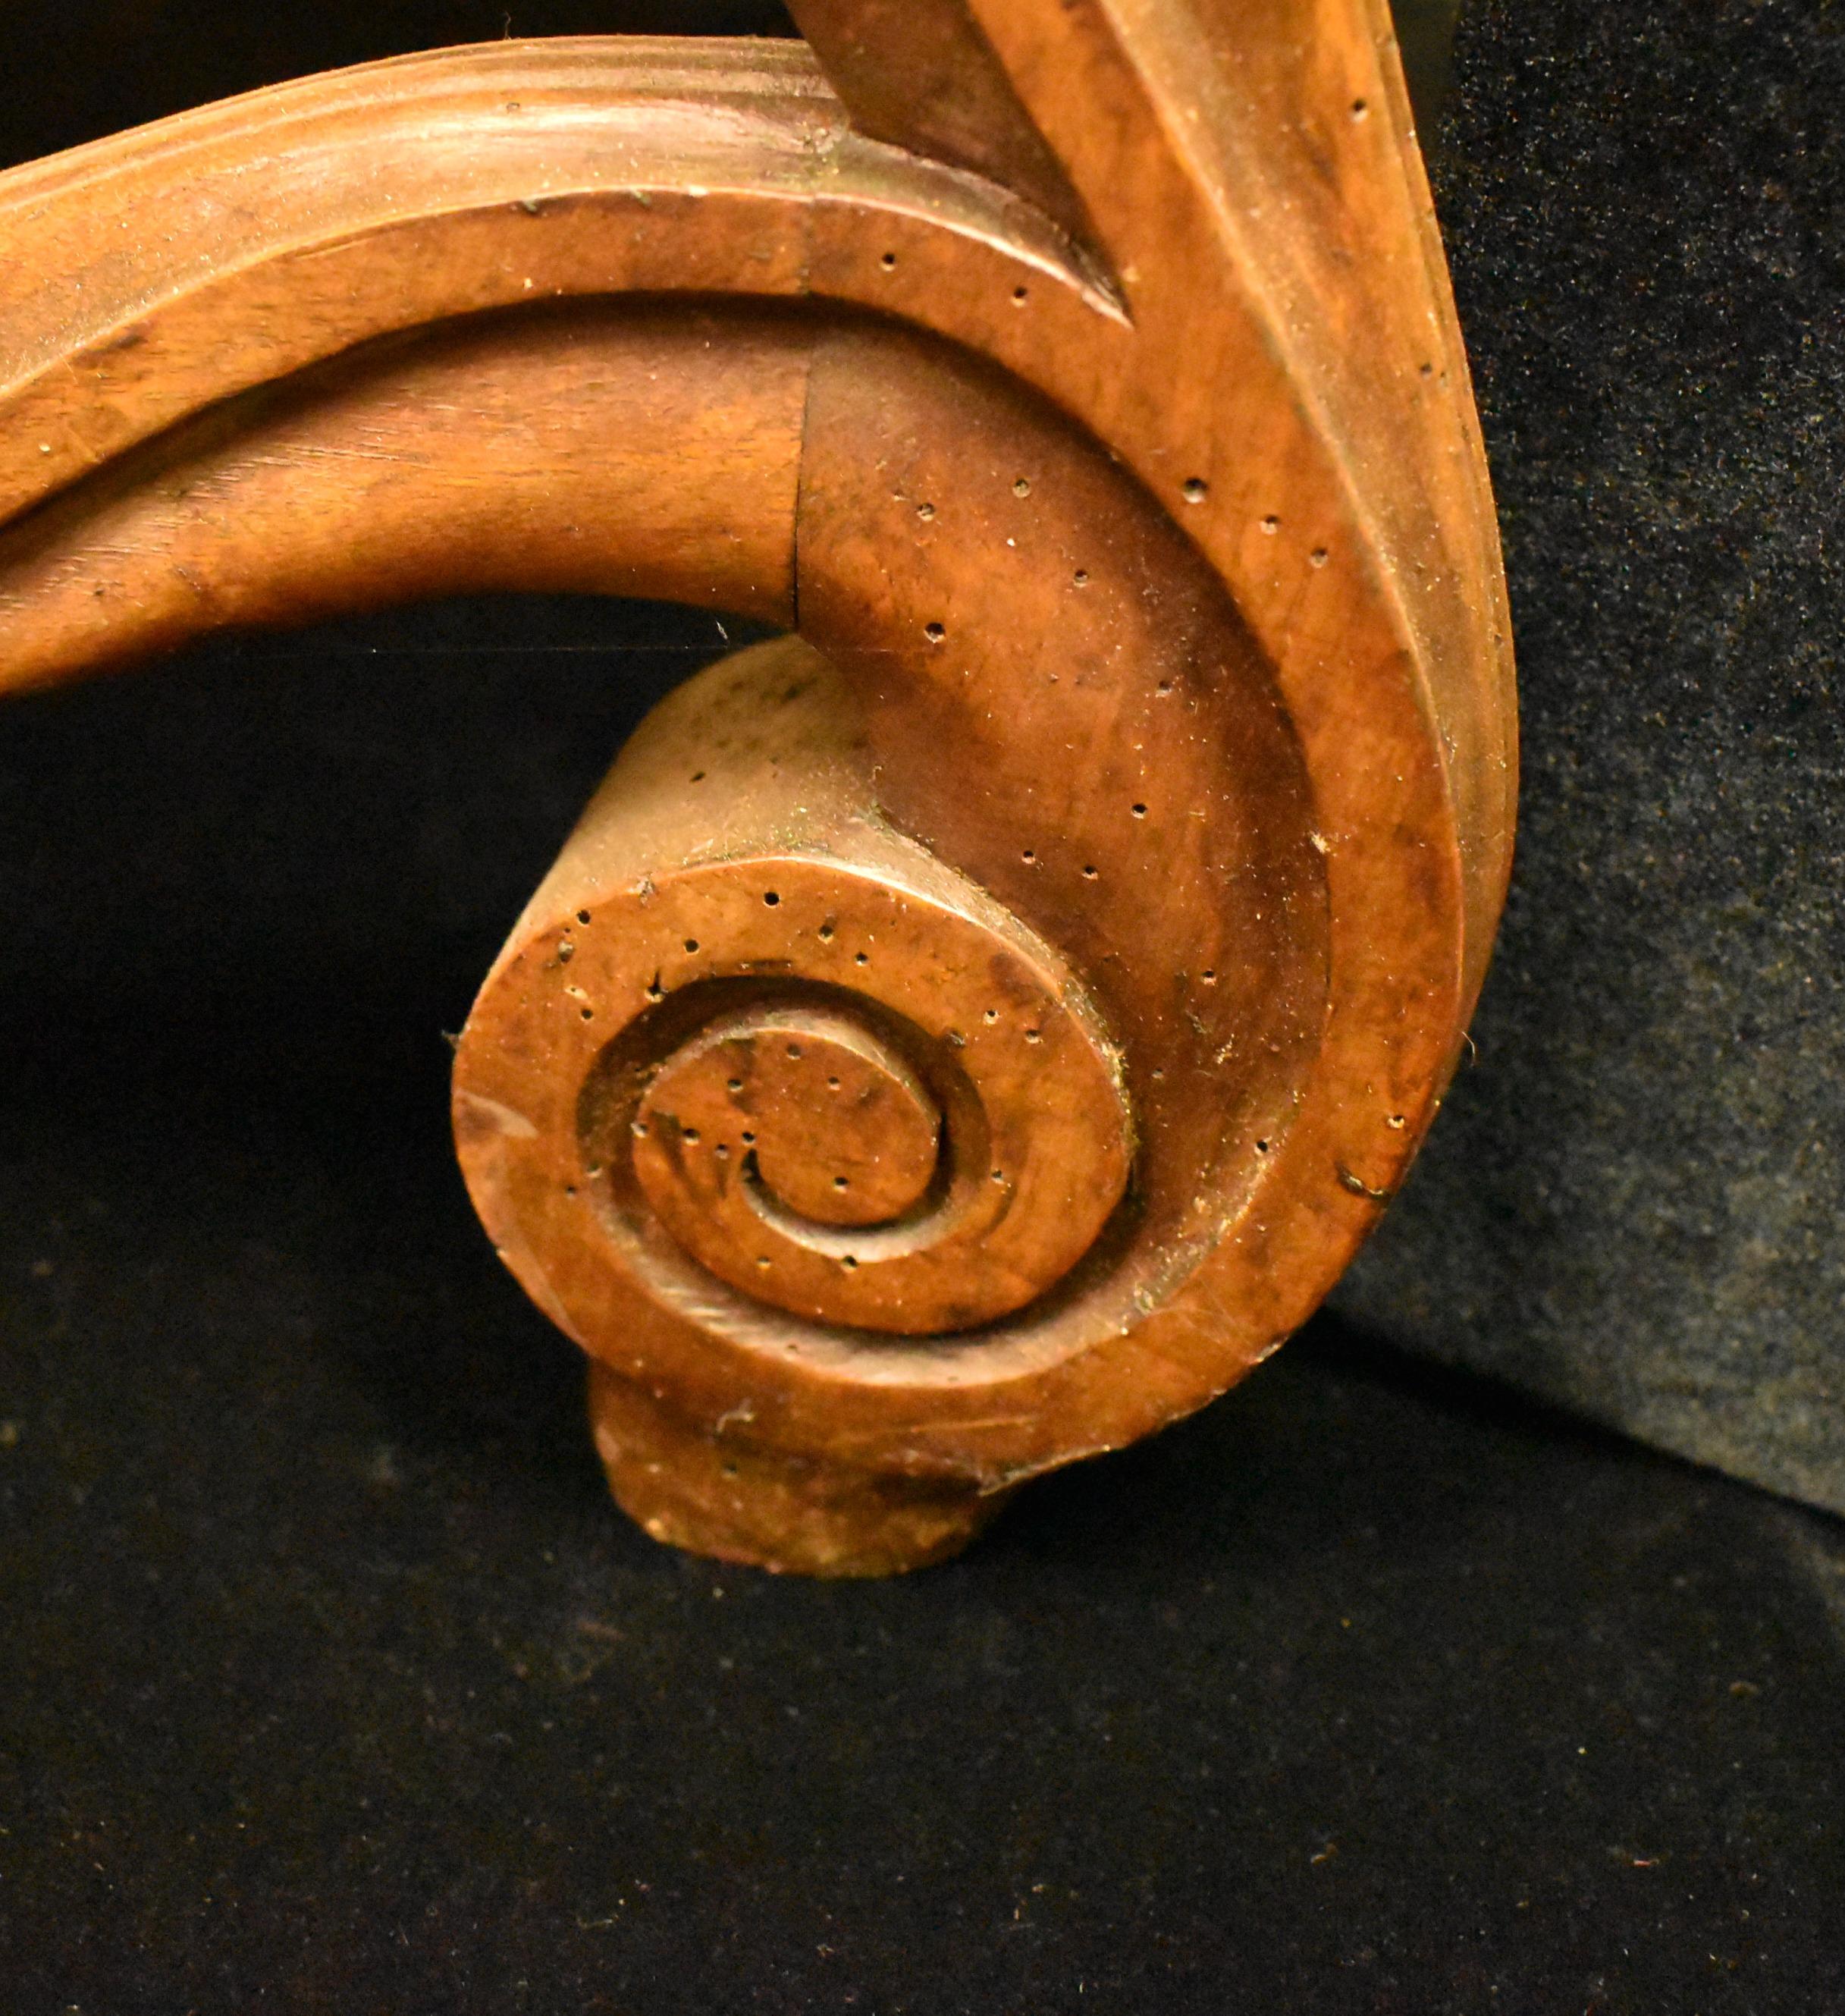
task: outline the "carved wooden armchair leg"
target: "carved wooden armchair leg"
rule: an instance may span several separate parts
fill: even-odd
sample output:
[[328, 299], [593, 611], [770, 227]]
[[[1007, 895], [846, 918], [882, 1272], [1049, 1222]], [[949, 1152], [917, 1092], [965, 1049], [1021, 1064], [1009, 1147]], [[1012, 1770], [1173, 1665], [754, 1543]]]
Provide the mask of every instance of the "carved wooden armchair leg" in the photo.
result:
[[181, 118], [0, 178], [0, 682], [24, 687], [142, 657], [221, 625], [275, 625], [466, 588], [644, 593], [743, 611], [792, 633], [714, 667], [658, 708], [621, 758], [485, 982], [455, 1061], [455, 1128], [470, 1190], [499, 1251], [538, 1303], [591, 1354], [595, 1431], [617, 1497], [656, 1535], [714, 1553], [816, 1573], [883, 1572], [951, 1552], [1022, 1478], [1148, 1431], [1225, 1389], [1307, 1317], [1398, 1186], [1454, 1064], [1501, 903], [1512, 828], [1514, 704], [1497, 541], [1466, 376], [1382, 0], [802, 0], [811, 43], [501, 43], [311, 80]]

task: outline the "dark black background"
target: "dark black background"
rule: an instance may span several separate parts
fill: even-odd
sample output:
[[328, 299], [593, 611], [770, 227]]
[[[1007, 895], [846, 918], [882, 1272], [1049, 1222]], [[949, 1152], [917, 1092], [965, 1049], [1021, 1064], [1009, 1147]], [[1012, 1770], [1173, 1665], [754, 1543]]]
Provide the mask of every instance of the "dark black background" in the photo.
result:
[[[1845, 2008], [1845, 1545], [1836, 1523], [1593, 1432], [1324, 1323], [1214, 1409], [1138, 1449], [1038, 1485], [961, 1563], [887, 1585], [811, 1586], [718, 1568], [657, 1549], [612, 1511], [582, 1428], [578, 1363], [497, 1268], [469, 1212], [447, 1146], [442, 1039], [617, 743], [646, 700], [721, 646], [710, 618], [638, 606], [465, 604], [202, 650], [151, 675], [12, 704], [0, 720], [0, 2007], [13, 2012], [824, 2011], [1780, 2012]], [[16, 5], [0, 26], [10, 158], [321, 63], [500, 30], [502, 9], [430, 4], [367, 9]], [[1582, 77], [1581, 23], [1562, 8], [1486, 5], [1463, 38], [1449, 224], [1462, 290], [1505, 271], [1470, 164]], [[1493, 363], [1482, 359], [1494, 445], [1541, 438], [1562, 401]], [[1512, 525], [1514, 587], [1542, 638], [1546, 556], [1573, 532], [1555, 513], [1534, 542]], [[608, 26], [615, 8], [514, 9], [522, 32]], [[631, 26], [750, 26], [743, 10], [685, 3]], [[1559, 243], [1531, 218], [1516, 251], [1534, 294]], [[1709, 8], [1627, 9], [1669, 40]], [[1606, 175], [1637, 142], [1611, 109]]]

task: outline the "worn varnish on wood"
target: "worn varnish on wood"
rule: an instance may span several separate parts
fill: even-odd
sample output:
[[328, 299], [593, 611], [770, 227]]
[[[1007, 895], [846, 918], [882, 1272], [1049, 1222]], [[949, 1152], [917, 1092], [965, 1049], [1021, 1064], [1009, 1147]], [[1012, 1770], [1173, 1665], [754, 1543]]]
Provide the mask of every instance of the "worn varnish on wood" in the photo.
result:
[[258, 93], [0, 177], [0, 686], [27, 687], [143, 657], [219, 625], [276, 625], [464, 589], [545, 589], [681, 598], [768, 619], [792, 634], [713, 667], [660, 707], [623, 755], [484, 984], [455, 1060], [456, 1139], [481, 1218], [532, 1298], [591, 1355], [593, 1424], [617, 1497], [656, 1535], [714, 1553], [815, 1573], [883, 1572], [952, 1552], [1025, 1477], [1145, 1432], [1228, 1387], [1312, 1311], [1399, 1183], [1454, 1064], [1502, 903], [1513, 821], [1514, 707], [1498, 545], [1466, 372], [1382, 0], [804, 0], [801, 45], [616, 41], [497, 45], [388, 63]]

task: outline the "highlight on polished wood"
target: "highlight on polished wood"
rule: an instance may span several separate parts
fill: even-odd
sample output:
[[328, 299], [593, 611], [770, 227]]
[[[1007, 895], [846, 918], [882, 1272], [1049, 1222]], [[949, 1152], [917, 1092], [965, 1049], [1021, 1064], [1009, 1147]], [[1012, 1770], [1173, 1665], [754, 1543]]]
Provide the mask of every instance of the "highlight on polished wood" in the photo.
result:
[[656, 1537], [720, 1557], [812, 1574], [879, 1574], [951, 1554], [1029, 1477], [1149, 1432], [1231, 1386], [1312, 1312], [1400, 1184], [1455, 1064], [1502, 902], [1514, 823], [1516, 709], [1498, 538], [1467, 374], [1384, 0], [797, 0], [805, 43], [621, 39], [495, 43], [306, 80], [184, 116], [0, 176], [0, 690], [35, 686], [144, 659], [223, 626], [280, 625], [466, 589], [559, 590], [681, 599], [764, 620], [787, 634], [710, 667], [656, 708], [613, 770], [486, 979], [455, 1060], [455, 1132], [474, 1204], [505, 1264], [590, 1359], [592, 1424], [617, 1498]]

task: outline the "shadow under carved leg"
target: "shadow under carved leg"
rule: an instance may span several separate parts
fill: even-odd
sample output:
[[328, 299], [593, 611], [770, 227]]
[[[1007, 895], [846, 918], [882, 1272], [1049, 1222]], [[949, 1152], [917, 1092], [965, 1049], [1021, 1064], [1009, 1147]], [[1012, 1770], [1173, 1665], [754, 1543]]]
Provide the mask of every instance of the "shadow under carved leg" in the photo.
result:
[[928, 0], [912, 90], [868, 0], [810, 0], [803, 16], [847, 103], [800, 48], [580, 42], [456, 52], [290, 86], [0, 178], [0, 243], [52, 283], [0, 311], [2, 686], [74, 676], [227, 625], [276, 625], [466, 587], [646, 594], [739, 610], [793, 633], [712, 668], [657, 709], [623, 755], [487, 977], [456, 1057], [456, 1139], [483, 1222], [533, 1298], [590, 1354], [594, 1427], [617, 1496], [656, 1535], [725, 1557], [813, 1573], [885, 1573], [951, 1553], [1023, 1478], [1148, 1431], [1228, 1386], [1311, 1312], [1395, 1188], [1437, 1105], [1483, 971], [1509, 855], [1512, 719], [1502, 582], [1462, 361], [1381, 9], [1361, 0], [1234, 10], [1211, 0], [1070, 12], [1052, 0]]

